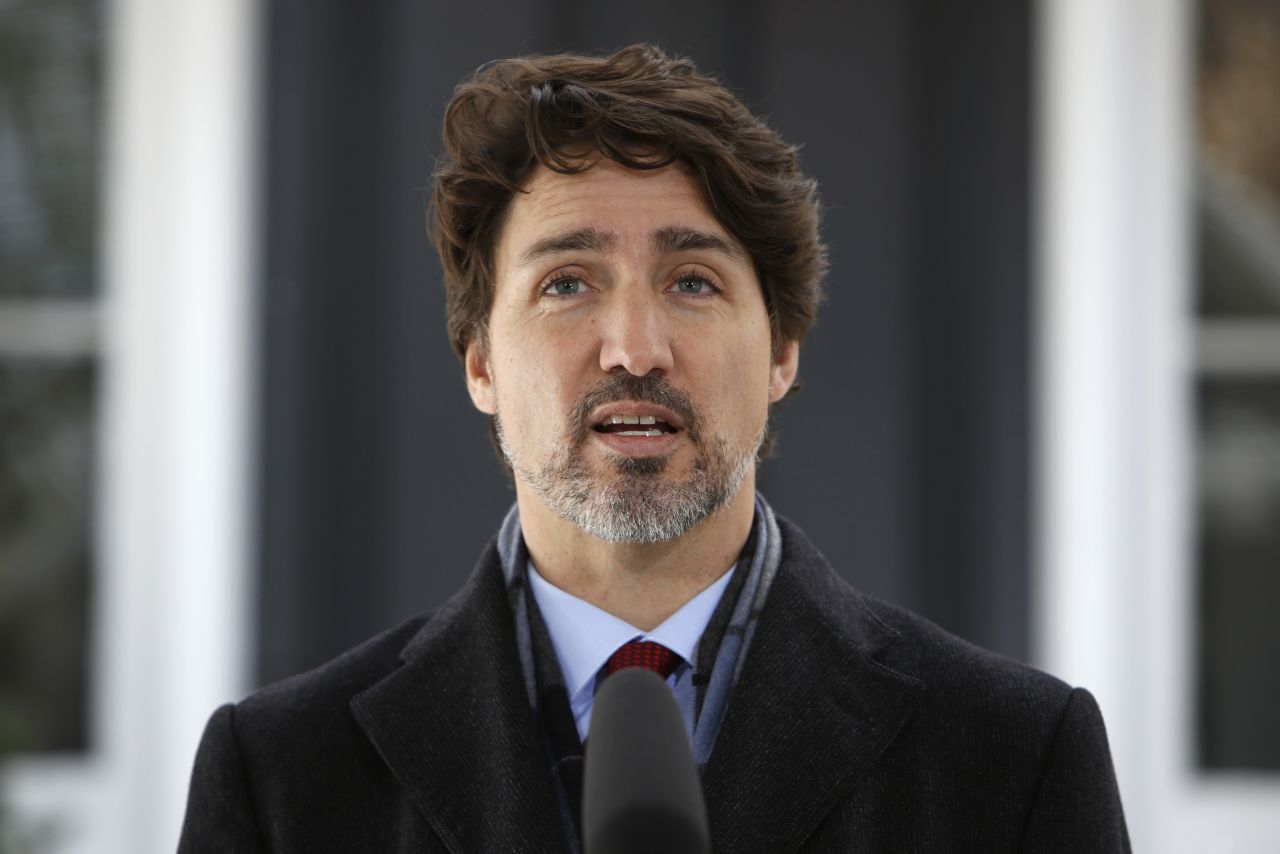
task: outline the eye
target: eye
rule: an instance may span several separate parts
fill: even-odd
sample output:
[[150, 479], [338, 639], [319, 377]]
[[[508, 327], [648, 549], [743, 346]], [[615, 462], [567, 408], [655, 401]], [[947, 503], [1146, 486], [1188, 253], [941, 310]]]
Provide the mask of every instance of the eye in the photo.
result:
[[683, 295], [702, 297], [714, 295], [720, 291], [709, 278], [693, 273], [687, 273], [679, 276], [671, 288], [674, 292]]
[[542, 294], [548, 296], [573, 296], [585, 293], [587, 288], [586, 284], [581, 278], [574, 276], [559, 276], [546, 284], [542, 289]]

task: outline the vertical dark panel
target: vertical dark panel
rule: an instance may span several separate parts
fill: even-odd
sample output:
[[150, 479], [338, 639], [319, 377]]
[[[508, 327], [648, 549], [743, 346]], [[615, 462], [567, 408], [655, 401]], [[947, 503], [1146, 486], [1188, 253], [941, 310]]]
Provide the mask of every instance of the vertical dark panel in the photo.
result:
[[913, 556], [921, 580], [914, 606], [954, 631], [985, 646], [1020, 657], [1027, 652], [1028, 558], [1029, 289], [1030, 5], [1016, 0], [977, 4], [923, 3], [917, 8], [915, 61], [917, 70], [915, 146], [917, 157], [913, 328], [916, 459]]
[[443, 600], [464, 578], [511, 497], [487, 445], [484, 422], [470, 407], [454, 358], [444, 339], [439, 272], [423, 230], [426, 194], [443, 105], [459, 77], [488, 58], [539, 49], [532, 6], [497, 2], [340, 4], [277, 0], [269, 10], [264, 172], [266, 240], [263, 328], [260, 676], [266, 681], [317, 663], [393, 621]]
[[387, 212], [383, 226], [392, 237], [396, 310], [382, 331], [393, 351], [389, 368], [395, 390], [389, 411], [379, 414], [388, 424], [388, 441], [383, 449], [388, 478], [380, 502], [388, 524], [389, 550], [378, 600], [380, 620], [363, 627], [364, 636], [407, 615], [438, 604], [459, 588], [515, 496], [489, 444], [487, 418], [474, 409], [465, 388], [462, 370], [446, 339], [441, 270], [424, 228], [433, 160], [439, 155], [442, 113], [457, 81], [478, 66], [497, 57], [549, 49], [540, 5], [483, 0], [460, 4], [399, 2], [395, 29], [384, 47], [397, 61], [396, 86], [386, 107], [394, 118], [383, 139], [402, 147], [386, 164], [386, 186], [394, 188], [395, 208]]
[[554, 38], [557, 49], [596, 51], [606, 51], [636, 42], [653, 42], [669, 51], [694, 58], [701, 68], [721, 70], [730, 47], [724, 22], [741, 14], [730, 0], [703, 0], [696, 2], [677, 0], [654, 0], [644, 3], [601, 4], [587, 0], [560, 0]]
[[[372, 139], [378, 126], [377, 99], [364, 96], [386, 75], [380, 48], [386, 18], [377, 14], [345, 15], [338, 4], [315, 4], [305, 15], [293, 3], [275, 3], [269, 17], [266, 184], [266, 280], [263, 325], [265, 380], [261, 399], [263, 479], [262, 546], [265, 567], [260, 592], [263, 614], [259, 643], [263, 674], [272, 679], [296, 668], [319, 638], [322, 623], [338, 637], [367, 616], [368, 597], [350, 596], [350, 576], [331, 571], [333, 565], [379, 566], [380, 524], [371, 499], [377, 488], [378, 463], [361, 431], [386, 398], [384, 356], [373, 333], [386, 313], [385, 254], [379, 250], [374, 227], [379, 200], [368, 192]], [[350, 608], [339, 614], [329, 603], [350, 597]]]
[[832, 254], [827, 299], [801, 353], [800, 376], [806, 387], [781, 414], [780, 456], [763, 467], [761, 485], [779, 511], [800, 523], [842, 574], [860, 588], [897, 602], [911, 602], [913, 568], [908, 561], [911, 439], [909, 417], [911, 369], [908, 322], [913, 194], [911, 104], [912, 57], [910, 3], [814, 4], [800, 17], [785, 4], [772, 2], [759, 28], [770, 36], [753, 59], [765, 88], [755, 106], [791, 141], [801, 144], [804, 167], [819, 179], [825, 208], [824, 232]]

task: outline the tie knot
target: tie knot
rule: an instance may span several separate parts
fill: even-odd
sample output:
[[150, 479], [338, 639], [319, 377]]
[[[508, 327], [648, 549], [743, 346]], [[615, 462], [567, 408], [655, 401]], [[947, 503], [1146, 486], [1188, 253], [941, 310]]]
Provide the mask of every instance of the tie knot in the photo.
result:
[[619, 670], [631, 668], [647, 669], [656, 672], [665, 679], [679, 667], [683, 660], [678, 654], [655, 641], [629, 641], [617, 649], [605, 664], [606, 675], [611, 675]]

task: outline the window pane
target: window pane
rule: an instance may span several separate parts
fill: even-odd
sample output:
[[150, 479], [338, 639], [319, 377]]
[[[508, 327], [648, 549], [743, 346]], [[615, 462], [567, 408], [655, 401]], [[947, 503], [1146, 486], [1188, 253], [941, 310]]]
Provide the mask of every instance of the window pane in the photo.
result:
[[1280, 315], [1280, 2], [1276, 0], [1202, 0], [1199, 7], [1201, 36], [1198, 75], [1199, 190], [1199, 300], [1201, 313], [1212, 316]]
[[0, 296], [72, 296], [92, 293], [95, 284], [94, 259], [96, 241], [99, 120], [99, 58], [101, 9], [99, 0], [0, 0]]
[[93, 444], [95, 373], [91, 362], [83, 360], [0, 360], [0, 751], [80, 750], [86, 746], [86, 689], [89, 568], [89, 502]]
[[1216, 769], [1227, 768], [1280, 770], [1280, 604], [1280, 378], [1203, 381], [1200, 390], [1200, 629], [1200, 755], [1203, 766]]

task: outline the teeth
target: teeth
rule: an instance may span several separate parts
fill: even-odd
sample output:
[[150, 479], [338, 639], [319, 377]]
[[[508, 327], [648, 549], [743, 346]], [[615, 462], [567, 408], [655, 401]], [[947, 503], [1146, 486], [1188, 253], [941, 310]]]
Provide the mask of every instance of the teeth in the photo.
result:
[[651, 430], [636, 430], [620, 431], [614, 434], [620, 436], [653, 437], [658, 437], [662, 435], [660, 430], [653, 429]]
[[638, 423], [642, 425], [652, 425], [656, 423], [656, 418], [652, 416], [642, 416], [638, 418]]
[[607, 423], [611, 425], [624, 424], [630, 424], [651, 425], [656, 423], [656, 418], [652, 416], [618, 415], [609, 416]]

